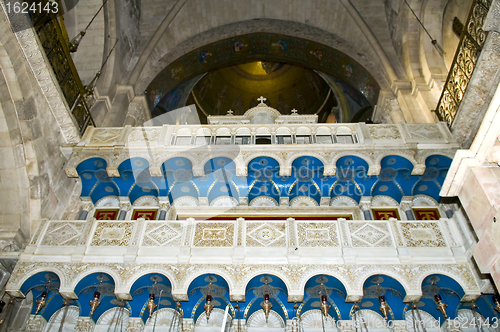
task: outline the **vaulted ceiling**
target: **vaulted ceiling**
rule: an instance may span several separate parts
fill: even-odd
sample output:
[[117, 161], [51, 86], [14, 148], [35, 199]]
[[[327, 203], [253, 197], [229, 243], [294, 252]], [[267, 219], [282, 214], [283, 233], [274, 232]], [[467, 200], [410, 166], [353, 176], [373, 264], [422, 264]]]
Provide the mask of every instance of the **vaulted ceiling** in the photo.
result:
[[[278, 34], [307, 41], [312, 48], [292, 49], [291, 54], [310, 54], [320, 67], [329, 60], [324, 49], [332, 49], [344, 54], [369, 74], [382, 92], [374, 104], [384, 102], [387, 96], [397, 97], [403, 109], [407, 122], [434, 122], [430, 109], [434, 109], [459, 38], [452, 31], [452, 21], [455, 16], [465, 23], [471, 0], [410, 1], [394, 0], [379, 0], [295, 1], [281, 0], [270, 3], [264, 1], [174, 0], [157, 1], [149, 0], [124, 0], [108, 2], [92, 24], [74, 58], [84, 83], [88, 83], [93, 77], [117, 40], [116, 48], [112, 53], [98, 82], [98, 92], [100, 96], [108, 96], [112, 102], [120, 86], [130, 86], [136, 95], [151, 94], [151, 85], [160, 76], [164, 86], [176, 86], [193, 76], [190, 63], [184, 63], [185, 67], [175, 67], [166, 75], [165, 69], [187, 54], [217, 42], [256, 33]], [[65, 14], [65, 22], [70, 36], [83, 29], [102, 4], [101, 0], [73, 1], [69, 8], [76, 2], [76, 6]], [[104, 125], [120, 125], [119, 121], [112, 120], [120, 115], [115, 110], [102, 117]], [[209, 67], [211, 62], [219, 53], [219, 49], [207, 49], [202, 64]], [[416, 108], [408, 100], [408, 96], [400, 94], [403, 89], [417, 95]], [[412, 12], [418, 17], [437, 44], [433, 45]], [[318, 55], [317, 49], [322, 51], [324, 56]], [[319, 69], [311, 65], [305, 68]], [[203, 55], [199, 51], [196, 59]]]

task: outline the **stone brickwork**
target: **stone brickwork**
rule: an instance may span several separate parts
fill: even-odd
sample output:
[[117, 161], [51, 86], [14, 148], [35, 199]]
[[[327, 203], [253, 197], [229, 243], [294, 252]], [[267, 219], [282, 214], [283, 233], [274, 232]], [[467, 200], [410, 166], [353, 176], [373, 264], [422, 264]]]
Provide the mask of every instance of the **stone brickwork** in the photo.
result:
[[[38, 81], [42, 76], [35, 77], [28, 64], [19, 44], [19, 40], [30, 36], [31, 30], [20, 31], [17, 38], [12, 31], [3, 8], [0, 11], [0, 75], [0, 133], [1, 137], [0, 190], [0, 239], [2, 244], [0, 250], [14, 251], [24, 246], [42, 217], [62, 216], [74, 192], [76, 181], [68, 178], [60, 171], [66, 159], [60, 148], [71, 139], [71, 133], [77, 133], [76, 127], [71, 128], [73, 122], [66, 108], [67, 126], [63, 126], [55, 119], [54, 110], [48, 102], [47, 90], [42, 90], [40, 86], [50, 84], [45, 76], [43, 83]], [[32, 55], [32, 60], [39, 56], [39, 52]], [[39, 75], [44, 69], [40, 69], [34, 74]], [[29, 47], [25, 47], [24, 51], [29, 51]], [[60, 128], [65, 128], [65, 132]]]

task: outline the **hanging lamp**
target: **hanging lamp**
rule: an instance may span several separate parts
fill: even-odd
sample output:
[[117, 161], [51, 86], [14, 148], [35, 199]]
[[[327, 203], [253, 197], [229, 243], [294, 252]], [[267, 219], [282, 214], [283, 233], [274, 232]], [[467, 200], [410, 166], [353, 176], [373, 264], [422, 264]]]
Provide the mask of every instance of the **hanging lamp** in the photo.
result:
[[100, 304], [100, 293], [99, 291], [95, 291], [93, 300], [90, 301], [90, 316], [92, 316], [94, 312]]
[[448, 317], [446, 311], [446, 309], [448, 305], [444, 303], [443, 303], [441, 295], [435, 293], [434, 298], [437, 305], [436, 307], [441, 313], [444, 317], [446, 320]]
[[271, 310], [272, 306], [272, 303], [270, 302], [270, 298], [269, 294], [264, 294], [264, 300], [261, 304], [261, 306], [265, 314], [266, 323], [268, 323], [269, 314]]
[[500, 296], [497, 294], [496, 294], [492, 296], [492, 299], [495, 305], [494, 310], [500, 313]]
[[382, 295], [378, 297], [379, 303], [380, 301], [380, 305], [379, 309], [382, 313], [383, 314], [385, 319], [387, 320], [390, 308], [388, 304], [387, 304], [385, 300], [385, 296]]
[[43, 292], [42, 292], [40, 300], [37, 300], [36, 302], [37, 304], [35, 314], [36, 316], [40, 311], [41, 309], [45, 307], [46, 303], [46, 299], [48, 295], [49, 294], [45, 291]]

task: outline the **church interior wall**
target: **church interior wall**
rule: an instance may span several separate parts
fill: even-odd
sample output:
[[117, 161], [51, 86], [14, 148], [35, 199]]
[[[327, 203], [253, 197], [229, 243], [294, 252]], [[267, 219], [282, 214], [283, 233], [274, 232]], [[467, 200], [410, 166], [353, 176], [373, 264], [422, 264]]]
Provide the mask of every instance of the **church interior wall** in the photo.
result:
[[4, 32], [0, 37], [0, 49], [2, 54], [0, 86], [2, 99], [0, 101], [4, 119], [2, 143], [12, 152], [4, 151], [2, 158], [6, 164], [2, 176], [2, 209], [3, 231], [9, 232], [6, 241], [13, 241], [12, 248], [23, 246], [30, 237], [40, 218], [46, 217], [50, 218], [62, 216], [67, 208], [70, 199], [76, 195], [77, 182], [62, 175], [60, 171], [67, 159], [59, 148], [67, 142], [54, 118], [37, 82], [27, 65], [17, 40], [9, 26], [3, 11], [0, 15], [0, 23]]
[[[176, 300], [186, 304], [186, 332], [203, 319], [202, 301], [188, 304], [190, 295], [212, 274], [225, 281], [228, 291], [219, 301], [245, 301], [248, 286], [257, 279], [272, 276], [284, 285], [283, 299], [273, 298], [280, 322], [293, 326], [287, 312], [292, 312], [293, 302], [305, 300], [310, 279], [321, 274], [343, 283], [342, 313], [333, 318], [342, 323], [341, 331], [351, 331], [349, 324], [351, 302], [366, 302], [367, 287], [378, 274], [399, 291], [397, 320], [404, 322], [406, 301], [426, 301], [432, 320], [440, 315], [434, 299], [426, 294], [439, 275], [441, 286], [453, 284], [453, 299], [448, 302], [457, 318], [461, 304], [475, 300], [494, 317], [493, 301], [480, 293], [494, 293], [494, 287], [481, 273], [491, 274], [498, 288], [500, 279], [500, 213], [499, 141], [496, 124], [500, 123], [498, 96], [500, 33], [490, 16], [489, 36], [453, 132], [456, 140], [431, 111], [438, 100], [458, 39], [451, 30], [451, 21], [456, 15], [463, 23], [471, 0], [408, 1], [443, 49], [443, 55], [433, 45], [403, 1], [278, 1], [271, 6], [265, 1], [194, 0], [182, 1], [129, 0], [108, 2], [73, 57], [84, 82], [91, 80], [117, 38], [118, 42], [94, 91], [97, 102], [92, 111], [98, 128], [91, 128], [82, 138], [71, 141], [63, 131], [26, 56], [2, 9], [0, 16], [0, 215], [0, 258], [22, 258], [6, 288], [12, 296], [31, 298], [21, 303], [25, 311], [17, 316], [20, 323], [31, 312], [31, 331], [58, 319], [64, 298], [87, 304], [85, 316], [71, 306], [71, 325], [108, 330], [116, 311], [105, 311], [120, 302], [127, 310], [125, 324], [131, 332], [148, 324], [146, 307], [134, 307], [133, 299], [136, 281], [163, 275], [173, 308]], [[324, 176], [334, 176], [338, 161], [347, 155], [364, 157], [369, 175], [379, 176], [384, 158], [404, 155], [412, 170], [411, 175], [426, 176], [427, 158], [434, 153], [449, 157], [460, 144], [464, 149], [454, 159], [440, 195], [458, 197], [461, 203], [438, 204], [433, 197], [403, 196], [398, 200], [378, 195], [341, 200], [327, 195], [317, 198], [287, 196], [257, 200], [249, 195], [230, 199], [188, 195], [171, 200], [167, 194], [130, 199], [127, 195], [111, 195], [95, 200], [81, 194], [83, 186], [78, 164], [96, 157], [112, 161], [101, 169], [104, 181], [126, 174], [120, 170], [135, 156], [148, 163], [148, 176], [160, 178], [164, 164], [176, 153], [194, 161], [192, 171], [195, 177], [207, 176], [203, 167], [215, 156], [175, 145], [178, 132], [188, 133], [194, 143], [198, 132], [208, 133], [213, 142], [221, 135], [235, 142], [237, 125], [209, 125], [202, 127], [179, 126], [133, 129], [150, 118], [144, 92], [151, 81], [168, 65], [190, 51], [219, 40], [258, 31], [276, 33], [317, 41], [345, 52], [365, 67], [381, 86], [375, 121], [398, 126], [349, 124], [363, 148], [343, 147], [312, 148], [305, 152], [302, 146], [271, 146], [268, 154], [253, 147], [240, 149], [246, 157], [236, 160], [235, 175], [248, 176], [248, 164], [259, 156], [277, 157], [280, 177], [290, 176], [295, 159], [310, 155], [324, 163]], [[235, 214], [311, 215], [331, 212], [351, 214], [351, 219], [340, 218], [331, 222], [335, 227], [329, 248], [300, 238], [297, 224], [316, 232], [322, 223], [310, 220], [256, 221], [233, 218]], [[207, 221], [194, 218], [212, 212], [235, 220], [219, 222], [219, 231], [233, 232], [232, 242], [225, 246], [204, 239]], [[79, 32], [102, 2], [81, 0], [68, 17], [68, 31]], [[281, 123], [244, 128], [255, 141], [258, 130], [275, 139], [277, 127], [287, 129], [293, 139], [305, 131], [316, 144], [314, 125], [300, 127]], [[106, 275], [111, 285], [106, 294], [119, 302], [103, 304], [93, 319], [87, 310], [93, 289], [102, 275]], [[57, 280], [56, 298], [47, 312], [35, 315], [36, 299], [40, 299], [38, 279]], [[440, 212], [439, 220], [412, 220], [410, 212], [416, 198]], [[255, 237], [252, 226], [261, 222], [269, 231], [282, 236], [275, 246]], [[151, 235], [156, 226], [174, 229], [179, 238], [173, 242], [154, 240]], [[373, 208], [395, 208], [401, 219], [373, 220]], [[162, 21], [176, 4], [180, 9], [159, 39], [153, 38]], [[154, 220], [132, 218], [136, 209], [153, 207], [161, 218]], [[119, 209], [117, 220], [97, 220], [96, 213], [110, 207]], [[378, 242], [356, 232], [365, 226], [386, 240]], [[1, 269], [0, 286], [11, 274]], [[72, 238], [65, 238], [67, 228], [78, 234]], [[112, 206], [99, 206], [103, 199], [112, 202]], [[132, 131], [139, 141], [126, 140]], [[143, 144], [148, 153], [135, 154]], [[414, 240], [417, 233], [424, 240]], [[249, 314], [242, 323], [251, 321]]]

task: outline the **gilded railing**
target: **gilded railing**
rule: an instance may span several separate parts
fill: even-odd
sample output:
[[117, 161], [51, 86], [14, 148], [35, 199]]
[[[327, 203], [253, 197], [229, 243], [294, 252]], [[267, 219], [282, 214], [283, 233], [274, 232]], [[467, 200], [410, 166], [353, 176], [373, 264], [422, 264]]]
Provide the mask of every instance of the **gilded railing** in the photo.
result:
[[482, 30], [483, 24], [491, 4], [491, 0], [474, 0], [466, 23], [463, 29], [458, 47], [440, 99], [436, 111], [439, 120], [444, 121], [451, 127], [464, 94], [470, 80], [478, 59], [481, 50], [488, 33]]
[[[77, 123], [79, 130], [82, 134], [89, 125], [95, 126], [86, 98], [88, 93], [82, 83], [70, 54], [68, 38], [61, 13], [54, 13], [51, 11], [41, 11], [39, 12], [31, 12], [30, 16], [37, 34], [60, 87], [70, 109]], [[42, 0], [42, 4], [48, 3], [50, 0]]]

